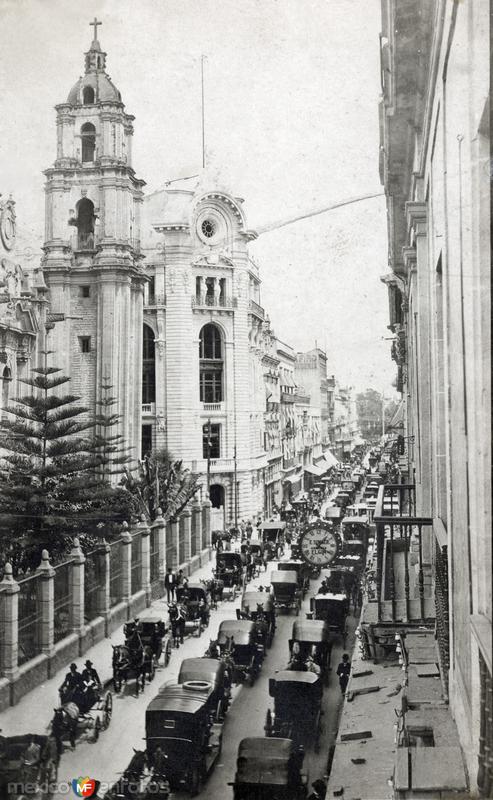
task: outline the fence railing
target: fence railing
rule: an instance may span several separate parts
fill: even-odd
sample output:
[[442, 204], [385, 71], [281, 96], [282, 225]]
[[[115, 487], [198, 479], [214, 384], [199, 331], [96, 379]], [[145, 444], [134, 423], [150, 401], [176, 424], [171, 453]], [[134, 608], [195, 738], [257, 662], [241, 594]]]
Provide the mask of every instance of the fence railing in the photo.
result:
[[104, 551], [98, 549], [85, 554], [84, 577], [84, 618], [85, 622], [89, 622], [96, 618], [100, 613], [101, 609], [100, 597], [102, 588], [106, 579], [106, 555]]
[[120, 540], [110, 543], [110, 607], [116, 606], [120, 601], [122, 597], [123, 587], [123, 557], [122, 553], [123, 547], [122, 542]]
[[140, 534], [137, 533], [132, 536], [131, 551], [131, 593], [135, 594], [142, 589], [142, 543]]
[[66, 562], [55, 567], [54, 590], [54, 642], [56, 643], [67, 636], [71, 632], [72, 626], [71, 614], [72, 610], [72, 591], [71, 572], [72, 562]]
[[40, 638], [38, 608], [38, 577], [35, 575], [19, 581], [18, 608], [18, 665], [20, 666], [40, 653]]

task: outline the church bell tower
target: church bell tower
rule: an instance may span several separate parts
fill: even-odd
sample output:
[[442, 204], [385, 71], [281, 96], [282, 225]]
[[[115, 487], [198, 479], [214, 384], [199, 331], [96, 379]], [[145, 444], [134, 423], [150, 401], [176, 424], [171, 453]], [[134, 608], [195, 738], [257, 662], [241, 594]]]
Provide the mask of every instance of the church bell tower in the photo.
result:
[[50, 292], [51, 313], [62, 315], [50, 334], [49, 349], [55, 352], [54, 361], [71, 379], [71, 392], [81, 396], [85, 404], [95, 411], [103, 380], [108, 378], [113, 387], [112, 393], [118, 400], [117, 412], [122, 416], [121, 433], [137, 458], [140, 439], [143, 308], [143, 287], [145, 278], [141, 265], [140, 242], [140, 215], [145, 182], [137, 178], [132, 167], [133, 116], [127, 114], [120, 93], [106, 72], [106, 53], [102, 51], [97, 35], [98, 22], [96, 18], [91, 24], [94, 28], [94, 37], [89, 50], [85, 55], [85, 71], [70, 91], [66, 102], [57, 106], [57, 153], [54, 165], [45, 171], [46, 181], [45, 235], [43, 269]]

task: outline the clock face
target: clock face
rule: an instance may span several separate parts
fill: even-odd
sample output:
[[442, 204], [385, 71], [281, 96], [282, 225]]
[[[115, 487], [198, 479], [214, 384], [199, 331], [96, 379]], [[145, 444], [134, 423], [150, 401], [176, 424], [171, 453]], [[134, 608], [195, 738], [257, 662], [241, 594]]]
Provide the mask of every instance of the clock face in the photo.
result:
[[303, 559], [308, 563], [317, 566], [326, 566], [336, 557], [339, 547], [338, 539], [331, 527], [322, 521], [319, 521], [311, 525], [302, 532], [300, 539], [300, 548]]

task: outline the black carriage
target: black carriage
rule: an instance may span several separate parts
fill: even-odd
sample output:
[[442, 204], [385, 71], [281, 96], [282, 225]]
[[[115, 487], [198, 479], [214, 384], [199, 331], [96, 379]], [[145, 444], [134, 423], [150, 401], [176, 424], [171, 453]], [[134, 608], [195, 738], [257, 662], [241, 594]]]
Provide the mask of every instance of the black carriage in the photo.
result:
[[148, 762], [153, 768], [159, 761], [165, 761], [166, 775], [172, 788], [179, 789], [187, 789], [192, 796], [198, 794], [203, 783], [214, 766], [220, 754], [222, 741], [222, 725], [211, 721], [209, 702], [212, 687], [210, 683], [200, 689], [193, 680], [190, 684], [164, 686], [146, 709], [146, 749]]
[[302, 748], [297, 747], [291, 739], [254, 737], [243, 739], [238, 746], [237, 767], [234, 782], [230, 783], [234, 792], [234, 800], [306, 800], [308, 793], [308, 777], [302, 770], [304, 753]]
[[266, 736], [290, 739], [297, 745], [304, 747], [313, 744], [316, 753], [319, 749], [321, 729], [321, 707], [323, 691], [321, 676], [313, 672], [303, 671], [284, 670], [276, 673], [275, 677], [269, 679], [269, 694], [274, 700], [273, 712], [268, 708], [265, 728]]
[[331, 631], [341, 636], [344, 648], [346, 645], [347, 630], [346, 621], [348, 610], [348, 597], [344, 594], [324, 594], [310, 598], [310, 614], [306, 615], [311, 619], [325, 621]]
[[204, 628], [208, 626], [210, 618], [210, 595], [203, 583], [193, 582], [187, 585], [182, 600], [184, 610], [186, 618], [185, 625], [185, 633], [194, 633], [200, 636]]
[[330, 625], [325, 621], [317, 619], [313, 620], [308, 619], [293, 622], [292, 634], [289, 644], [290, 657], [289, 668], [299, 671], [309, 671], [313, 670], [318, 674], [317, 665], [320, 671], [321, 681], [327, 684], [329, 680], [330, 663], [332, 646]]
[[232, 669], [232, 683], [248, 682], [252, 687], [260, 672], [265, 654], [265, 648], [261, 641], [261, 636], [255, 622], [251, 620], [226, 620], [220, 623], [217, 642], [221, 656]]
[[284, 560], [278, 563], [278, 570], [285, 571], [293, 571], [297, 573], [298, 587], [302, 593], [303, 598], [310, 587], [310, 568], [306, 563], [300, 559], [293, 558], [289, 560]]
[[265, 592], [255, 591], [248, 591], [243, 594], [240, 608], [237, 613], [244, 618], [251, 620], [257, 623], [258, 637], [261, 636], [260, 643], [268, 648], [271, 646], [276, 627], [274, 603], [271, 595]]
[[259, 539], [251, 539], [249, 543], [249, 550], [253, 567], [252, 572], [252, 577], [258, 576], [262, 568], [266, 569], [265, 552], [265, 545], [263, 541]]
[[339, 491], [336, 496], [334, 500], [335, 504], [344, 510], [352, 501], [351, 495], [347, 492], [343, 491]]
[[226, 551], [217, 552], [216, 561], [216, 567], [214, 574], [216, 579], [222, 581], [224, 588], [231, 589], [232, 600], [236, 595], [236, 591], [242, 588], [244, 581], [244, 560], [241, 553]]
[[222, 722], [227, 712], [231, 699], [231, 677], [225, 664], [220, 660], [204, 657], [183, 659], [178, 676], [178, 684], [186, 685], [190, 688], [194, 685], [203, 691], [206, 684], [210, 684], [211, 688], [210, 692], [207, 696], [207, 703], [215, 722]]
[[275, 558], [280, 559], [284, 551], [286, 522], [282, 521], [263, 522], [260, 527], [260, 536], [269, 555], [269, 561]]
[[290, 570], [278, 570], [271, 572], [271, 580], [272, 592], [274, 596], [274, 605], [275, 609], [284, 609], [289, 610], [294, 609], [296, 614], [298, 615], [301, 607], [302, 593], [298, 586], [298, 576], [296, 571]]
[[53, 736], [28, 734], [7, 737], [0, 735], [0, 797], [7, 797], [11, 800], [27, 800], [31, 797], [35, 800], [52, 797], [57, 790], [58, 765], [59, 759], [56, 743]]
[[168, 666], [171, 655], [171, 639], [165, 623], [161, 618], [146, 617], [144, 618], [139, 618], [132, 622], [129, 622], [124, 625], [124, 633], [128, 642], [137, 630], [143, 646], [151, 649], [156, 665], [158, 664], [161, 657], [164, 653], [164, 666]]

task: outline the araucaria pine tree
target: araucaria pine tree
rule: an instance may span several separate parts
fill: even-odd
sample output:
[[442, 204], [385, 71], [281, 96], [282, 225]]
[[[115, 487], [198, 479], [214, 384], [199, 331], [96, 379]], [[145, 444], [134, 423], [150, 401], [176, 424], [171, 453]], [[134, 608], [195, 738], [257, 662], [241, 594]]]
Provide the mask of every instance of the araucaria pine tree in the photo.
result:
[[0, 561], [12, 560], [15, 567], [29, 570], [37, 566], [42, 548], [48, 549], [53, 560], [65, 554], [70, 547], [74, 536], [93, 538], [99, 526], [115, 511], [110, 500], [114, 490], [98, 473], [102, 460], [92, 435], [83, 435], [95, 425], [86, 407], [79, 405], [80, 398], [71, 394], [61, 394], [58, 389], [69, 382], [69, 378], [60, 374], [59, 368], [46, 366], [49, 351], [45, 351], [45, 365], [32, 370], [33, 376], [22, 380], [33, 392], [17, 398], [6, 410], [9, 416], [0, 424]]
[[126, 444], [123, 436], [117, 432], [121, 417], [122, 416], [113, 411], [118, 399], [112, 395], [113, 386], [110, 382], [108, 377], [104, 377], [101, 384], [101, 400], [96, 402], [98, 410], [94, 420], [97, 431], [94, 444], [101, 461], [96, 468], [96, 472], [101, 479], [107, 481], [111, 480], [111, 476], [121, 476], [132, 460], [129, 449]]

